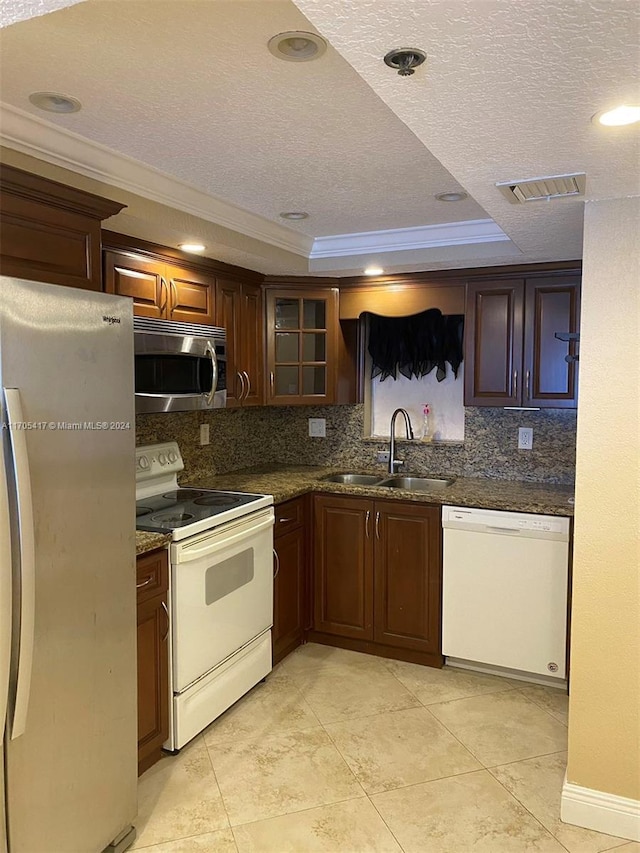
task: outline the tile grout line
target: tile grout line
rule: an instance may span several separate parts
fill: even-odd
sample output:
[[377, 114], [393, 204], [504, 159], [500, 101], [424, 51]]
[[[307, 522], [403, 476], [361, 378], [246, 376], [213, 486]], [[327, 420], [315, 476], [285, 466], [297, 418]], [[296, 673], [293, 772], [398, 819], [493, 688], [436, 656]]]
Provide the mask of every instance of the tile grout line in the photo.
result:
[[[510, 798], [511, 798], [521, 806], [533, 819], [536, 823], [542, 827], [544, 831], [560, 845], [567, 853], [571, 853], [570, 849], [565, 846], [539, 818], [531, 812], [531, 810], [514, 794], [493, 774], [488, 767], [487, 771], [496, 782], [500, 785]], [[516, 764], [520, 762], [510, 762]], [[505, 765], [496, 765], [499, 766], [507, 766]], [[530, 759], [522, 759], [522, 761]]]
[[568, 723], [566, 723], [562, 720], [557, 717], [550, 711], [544, 706], [538, 702], [534, 699], [528, 696], [523, 693], [522, 688], [517, 690], [527, 701], [544, 711], [555, 720], [563, 725], [568, 729]]

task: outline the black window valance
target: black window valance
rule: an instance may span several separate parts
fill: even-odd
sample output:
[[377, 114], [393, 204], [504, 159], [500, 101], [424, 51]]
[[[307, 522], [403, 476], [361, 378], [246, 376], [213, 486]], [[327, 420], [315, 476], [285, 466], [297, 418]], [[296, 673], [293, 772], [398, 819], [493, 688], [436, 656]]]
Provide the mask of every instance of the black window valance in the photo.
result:
[[436, 367], [438, 382], [446, 377], [446, 363], [448, 362], [456, 378], [463, 356], [463, 340], [464, 314], [443, 315], [439, 309], [430, 309], [421, 313], [406, 317], [385, 317], [368, 312], [369, 326], [369, 339], [368, 350], [372, 358], [372, 378], [381, 377], [381, 381], [390, 376], [396, 379], [398, 372], [408, 378], [426, 376]]

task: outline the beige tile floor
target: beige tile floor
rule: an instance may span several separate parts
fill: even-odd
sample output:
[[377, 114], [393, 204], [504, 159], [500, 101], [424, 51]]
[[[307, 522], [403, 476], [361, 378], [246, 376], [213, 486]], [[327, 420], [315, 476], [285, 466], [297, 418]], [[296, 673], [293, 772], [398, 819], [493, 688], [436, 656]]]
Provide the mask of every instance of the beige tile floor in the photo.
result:
[[565, 769], [567, 730], [567, 697], [557, 690], [448, 668], [438, 670], [311, 644], [298, 649], [276, 668], [265, 683], [257, 686], [176, 756], [164, 758], [140, 778], [136, 849], [154, 853], [388, 853], [600, 853], [640, 853], [640, 845], [561, 823], [559, 815], [560, 793]]

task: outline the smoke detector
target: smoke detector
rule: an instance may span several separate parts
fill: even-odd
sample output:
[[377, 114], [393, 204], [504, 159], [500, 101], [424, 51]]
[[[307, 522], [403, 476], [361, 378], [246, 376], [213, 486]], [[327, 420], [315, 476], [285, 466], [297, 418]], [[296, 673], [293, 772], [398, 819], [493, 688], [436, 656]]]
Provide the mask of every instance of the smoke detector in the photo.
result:
[[497, 187], [511, 204], [522, 204], [534, 201], [548, 201], [562, 198], [584, 196], [586, 184], [586, 173], [569, 174], [543, 177], [495, 183]]
[[422, 50], [414, 48], [399, 48], [390, 51], [385, 55], [384, 60], [385, 64], [397, 70], [399, 76], [409, 76], [414, 74], [414, 69], [426, 61], [426, 55]]

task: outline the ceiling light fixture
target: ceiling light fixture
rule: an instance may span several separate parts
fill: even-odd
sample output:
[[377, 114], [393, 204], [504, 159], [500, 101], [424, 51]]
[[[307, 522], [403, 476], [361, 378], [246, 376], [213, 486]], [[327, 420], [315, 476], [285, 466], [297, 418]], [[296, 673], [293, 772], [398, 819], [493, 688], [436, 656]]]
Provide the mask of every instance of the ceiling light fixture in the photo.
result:
[[290, 212], [282, 212], [278, 215], [284, 219], [295, 221], [303, 220], [309, 218], [309, 213], [302, 211], [292, 211]]
[[456, 202], [464, 200], [468, 198], [468, 194], [463, 191], [455, 191], [451, 192], [445, 192], [434, 195], [436, 199], [443, 202]]
[[190, 253], [198, 253], [204, 251], [206, 247], [202, 244], [198, 243], [182, 243], [178, 245], [182, 251]]
[[414, 74], [414, 69], [422, 64], [426, 59], [426, 55], [422, 50], [414, 48], [400, 48], [389, 51], [384, 57], [385, 64], [397, 70], [399, 76], [409, 76]]
[[640, 121], [640, 106], [636, 105], [622, 105], [614, 109], [598, 113], [591, 120], [608, 127], [611, 126], [626, 126]]
[[326, 52], [327, 44], [322, 37], [316, 34], [302, 31], [288, 31], [273, 36], [268, 43], [268, 49], [276, 58], [287, 61], [302, 62], [318, 59]]
[[80, 101], [75, 98], [58, 93], [48, 92], [34, 92], [29, 97], [29, 101], [39, 109], [50, 112], [59, 113], [69, 113], [78, 112], [82, 107]]
[[384, 270], [379, 267], [369, 267], [364, 270], [364, 274], [368, 276], [378, 276], [383, 274]]

